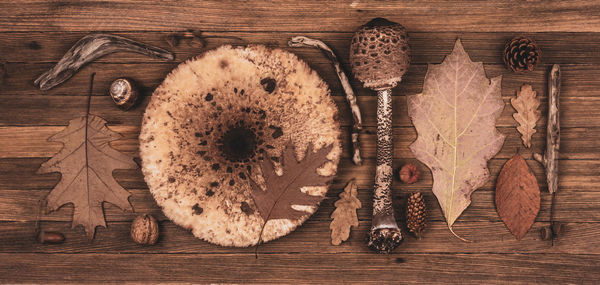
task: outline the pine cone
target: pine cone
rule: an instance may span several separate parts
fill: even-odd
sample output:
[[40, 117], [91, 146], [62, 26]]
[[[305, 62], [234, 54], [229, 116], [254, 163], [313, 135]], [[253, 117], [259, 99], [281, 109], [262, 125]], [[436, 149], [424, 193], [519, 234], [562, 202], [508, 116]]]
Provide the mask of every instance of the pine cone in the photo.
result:
[[525, 37], [515, 37], [506, 44], [505, 46], [503, 59], [507, 67], [511, 70], [518, 73], [523, 73], [527, 71], [533, 71], [535, 67], [540, 60], [541, 56], [541, 51], [534, 41]]
[[407, 228], [419, 238], [426, 225], [426, 214], [427, 216], [426, 206], [424, 198], [421, 193], [417, 192], [412, 194], [408, 197], [406, 217], [407, 221]]

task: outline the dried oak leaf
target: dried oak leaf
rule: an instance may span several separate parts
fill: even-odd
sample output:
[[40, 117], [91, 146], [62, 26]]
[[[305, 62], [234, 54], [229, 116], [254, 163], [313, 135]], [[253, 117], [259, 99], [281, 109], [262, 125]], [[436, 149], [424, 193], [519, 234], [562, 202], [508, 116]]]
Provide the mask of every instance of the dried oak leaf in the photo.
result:
[[283, 175], [279, 176], [275, 171], [274, 166], [271, 161], [262, 161], [260, 164], [266, 188], [265, 191], [255, 180], [250, 179], [252, 189], [251, 192], [253, 199], [265, 223], [272, 219], [285, 219], [296, 220], [307, 214], [305, 211], [293, 209], [291, 205], [316, 206], [325, 198], [322, 196], [316, 196], [310, 195], [301, 191], [302, 187], [317, 186], [324, 186], [333, 179], [333, 176], [322, 176], [316, 172], [325, 162], [328, 162], [327, 156], [333, 147], [333, 144], [327, 147], [324, 147], [313, 153], [313, 145], [309, 144], [305, 156], [301, 162], [296, 159], [293, 143], [289, 142], [283, 150], [281, 161], [282, 165]]
[[453, 234], [452, 226], [456, 220], [469, 205], [471, 193], [486, 183], [490, 174], [486, 163], [501, 149], [505, 136], [497, 131], [494, 124], [505, 106], [501, 96], [501, 76], [487, 79], [482, 62], [472, 62], [458, 39], [451, 54], [439, 65], [429, 65], [421, 94], [408, 96], [408, 112], [419, 135], [410, 147], [414, 155], [431, 169], [434, 181], [432, 190], [436, 196], [445, 216], [449, 228]]
[[518, 241], [521, 239], [531, 227], [540, 209], [540, 190], [535, 176], [523, 158], [516, 153], [503, 167], [499, 175], [496, 186], [495, 200], [498, 213], [508, 228]]
[[513, 117], [520, 125], [516, 128], [522, 136], [521, 137], [524, 144], [527, 148], [531, 148], [531, 138], [535, 131], [536, 124], [540, 117], [541, 112], [538, 108], [540, 104], [540, 99], [536, 97], [536, 90], [535, 92], [529, 84], [523, 84], [517, 94], [517, 98], [511, 98], [511, 104], [517, 112], [513, 113]]
[[359, 223], [356, 210], [362, 207], [360, 200], [357, 197], [357, 186], [355, 181], [353, 178], [346, 186], [343, 192], [339, 194], [340, 199], [334, 203], [336, 209], [335, 209], [331, 216], [333, 220], [330, 224], [332, 244], [334, 245], [338, 245], [347, 240], [349, 236], [351, 227], [358, 227]]
[[128, 200], [130, 193], [117, 183], [111, 173], [116, 169], [136, 169], [137, 165], [132, 158], [113, 149], [109, 146], [109, 142], [120, 139], [121, 135], [108, 129], [105, 120], [97, 116], [90, 115], [71, 120], [66, 128], [48, 139], [48, 141], [63, 143], [63, 148], [49, 160], [41, 165], [38, 174], [60, 172], [63, 177], [46, 198], [46, 210], [51, 211], [56, 210], [65, 204], [72, 203], [74, 207], [73, 226], [82, 225], [85, 229], [88, 238], [93, 239], [96, 226], [106, 227], [103, 211], [103, 202], [108, 202], [117, 206], [124, 210], [133, 210]]

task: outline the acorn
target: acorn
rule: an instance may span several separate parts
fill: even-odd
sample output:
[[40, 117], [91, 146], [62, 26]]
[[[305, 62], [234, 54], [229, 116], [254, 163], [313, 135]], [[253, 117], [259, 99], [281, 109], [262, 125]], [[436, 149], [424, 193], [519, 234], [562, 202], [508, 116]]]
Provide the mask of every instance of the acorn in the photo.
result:
[[117, 106], [123, 110], [127, 110], [133, 107], [137, 101], [139, 97], [139, 92], [136, 87], [134, 83], [131, 79], [127, 78], [118, 78], [112, 82], [109, 89], [109, 93], [114, 102]]
[[156, 244], [159, 235], [159, 231], [158, 224], [155, 218], [151, 215], [147, 214], [144, 214], [139, 216], [134, 219], [131, 225], [131, 229], [130, 234], [133, 241], [139, 244], [144, 245], [152, 245]]

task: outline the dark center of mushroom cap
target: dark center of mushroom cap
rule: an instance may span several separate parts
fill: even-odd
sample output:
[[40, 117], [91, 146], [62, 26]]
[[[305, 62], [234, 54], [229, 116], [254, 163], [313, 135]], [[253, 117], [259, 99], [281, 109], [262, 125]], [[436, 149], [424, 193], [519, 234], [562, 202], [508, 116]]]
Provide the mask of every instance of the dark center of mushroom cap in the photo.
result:
[[222, 152], [222, 155], [228, 160], [232, 162], [242, 162], [246, 161], [254, 156], [257, 148], [257, 137], [254, 131], [249, 127], [242, 123], [230, 127], [223, 135], [219, 142], [220, 143], [219, 148]]

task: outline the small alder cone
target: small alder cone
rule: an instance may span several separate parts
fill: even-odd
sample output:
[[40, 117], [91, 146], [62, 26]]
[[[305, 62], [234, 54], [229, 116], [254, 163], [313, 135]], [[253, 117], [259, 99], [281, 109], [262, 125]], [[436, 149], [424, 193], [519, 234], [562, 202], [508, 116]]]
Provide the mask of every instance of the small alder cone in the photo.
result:
[[156, 220], [153, 216], [148, 214], [137, 216], [132, 223], [130, 235], [134, 242], [143, 245], [155, 245], [158, 239], [159, 233], [158, 225]]
[[503, 58], [507, 67], [514, 72], [521, 73], [534, 70], [534, 67], [539, 63], [541, 56], [541, 51], [534, 41], [525, 37], [515, 37], [506, 44]]
[[426, 225], [426, 219], [427, 213], [426, 206], [424, 198], [420, 192], [418, 192], [410, 195], [407, 202], [407, 209], [406, 213], [407, 225], [408, 230], [420, 238], [423, 231]]

